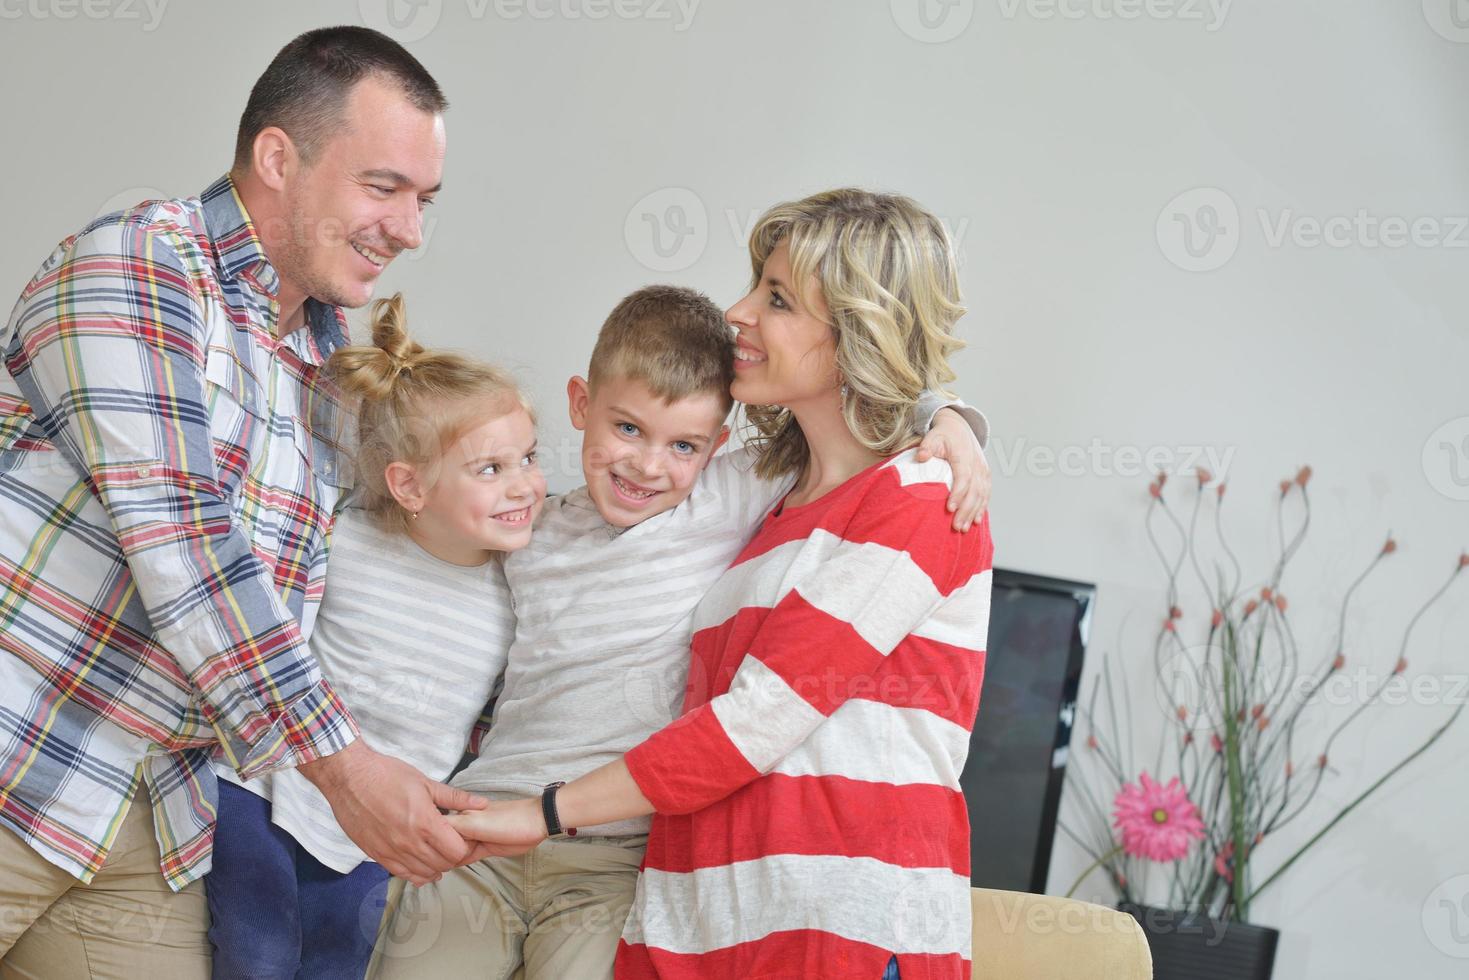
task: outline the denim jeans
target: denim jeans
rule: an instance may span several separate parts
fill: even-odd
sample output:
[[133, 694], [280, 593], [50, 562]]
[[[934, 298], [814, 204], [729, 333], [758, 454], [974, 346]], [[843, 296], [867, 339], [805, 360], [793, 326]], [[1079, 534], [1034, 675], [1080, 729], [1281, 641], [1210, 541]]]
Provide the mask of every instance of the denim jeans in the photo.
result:
[[287, 833], [270, 822], [270, 802], [222, 780], [211, 872], [205, 880], [211, 919], [209, 937], [213, 950], [213, 980], [362, 980], [370, 958], [389, 875], [381, 866], [367, 861], [345, 875], [321, 864]]
[[900, 980], [899, 967], [895, 956], [891, 958], [885, 970], [881, 980]]

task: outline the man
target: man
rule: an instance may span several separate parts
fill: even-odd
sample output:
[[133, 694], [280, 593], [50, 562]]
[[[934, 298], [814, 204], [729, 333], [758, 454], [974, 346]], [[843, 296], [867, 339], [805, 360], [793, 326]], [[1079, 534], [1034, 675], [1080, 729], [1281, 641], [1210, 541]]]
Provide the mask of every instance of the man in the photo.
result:
[[420, 245], [422, 211], [441, 186], [446, 101], [434, 80], [404, 48], [373, 30], [343, 27], [308, 32], [284, 47], [257, 82], [242, 117], [231, 171], [196, 198], [147, 204], [100, 220], [59, 245], [24, 291], [1, 340], [8, 377], [0, 376], [0, 854], [0, 974], [27, 976], [207, 977], [210, 965], [201, 877], [209, 870], [216, 788], [209, 759], [220, 754], [244, 778], [295, 765], [325, 793], [345, 831], [374, 859], [399, 876], [423, 883], [465, 860], [468, 850], [437, 809], [475, 808], [480, 803], [368, 748], [304, 644], [322, 588], [332, 510], [346, 485], [335, 441], [343, 414], [321, 364], [346, 337], [342, 308], [368, 303], [381, 270], [400, 252]]

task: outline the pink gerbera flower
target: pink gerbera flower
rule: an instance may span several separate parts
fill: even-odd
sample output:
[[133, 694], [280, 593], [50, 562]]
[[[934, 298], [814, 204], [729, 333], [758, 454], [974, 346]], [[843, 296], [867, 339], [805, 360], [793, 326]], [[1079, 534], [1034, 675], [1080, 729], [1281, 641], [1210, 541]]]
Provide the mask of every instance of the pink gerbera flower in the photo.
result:
[[1122, 834], [1123, 848], [1128, 854], [1160, 862], [1177, 861], [1186, 855], [1193, 840], [1204, 838], [1204, 828], [1196, 807], [1189, 799], [1178, 777], [1174, 777], [1166, 786], [1160, 785], [1145, 772], [1140, 775], [1138, 784], [1125, 783], [1114, 800], [1114, 825]]

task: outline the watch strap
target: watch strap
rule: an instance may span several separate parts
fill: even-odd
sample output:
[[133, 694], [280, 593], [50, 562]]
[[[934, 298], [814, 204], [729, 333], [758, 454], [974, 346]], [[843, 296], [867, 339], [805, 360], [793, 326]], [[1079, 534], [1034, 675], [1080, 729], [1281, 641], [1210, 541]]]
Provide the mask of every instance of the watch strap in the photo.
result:
[[557, 837], [564, 833], [569, 836], [576, 836], [576, 828], [563, 829], [556, 806], [556, 790], [565, 785], [565, 781], [557, 781], [544, 786], [541, 798], [541, 808], [549, 837]]

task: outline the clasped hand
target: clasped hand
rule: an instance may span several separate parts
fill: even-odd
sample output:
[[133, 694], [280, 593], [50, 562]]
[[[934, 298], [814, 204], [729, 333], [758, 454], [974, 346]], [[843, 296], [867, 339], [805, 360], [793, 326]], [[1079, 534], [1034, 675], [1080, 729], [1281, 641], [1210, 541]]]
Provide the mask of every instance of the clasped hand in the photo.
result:
[[323, 793], [343, 831], [365, 854], [395, 876], [420, 885], [439, 879], [444, 872], [475, 860], [477, 844], [460, 835], [442, 810], [470, 813], [486, 807], [487, 801], [466, 791], [432, 780], [406, 762], [377, 752], [360, 740], [335, 753], [302, 765], [298, 770]]
[[530, 851], [547, 838], [547, 829], [538, 798], [509, 801], [490, 801], [480, 808], [448, 815], [445, 819], [472, 847], [471, 855], [465, 864], [492, 856], [513, 856]]

